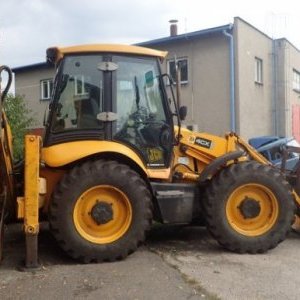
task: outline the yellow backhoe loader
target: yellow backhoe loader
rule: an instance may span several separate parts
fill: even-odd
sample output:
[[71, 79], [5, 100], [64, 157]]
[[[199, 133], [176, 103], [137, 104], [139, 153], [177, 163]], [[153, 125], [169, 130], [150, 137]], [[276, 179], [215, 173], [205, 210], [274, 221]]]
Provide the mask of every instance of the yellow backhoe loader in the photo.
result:
[[[207, 133], [193, 132], [181, 127], [181, 122], [186, 116], [186, 107], [179, 107], [172, 90], [168, 91], [165, 85], [168, 75], [161, 73], [160, 63], [166, 56], [166, 52], [134, 46], [116, 45], [85, 45], [65, 48], [51, 48], [47, 50], [48, 62], [56, 65], [57, 70], [54, 81], [54, 89], [42, 142], [39, 136], [30, 135], [25, 137], [25, 153], [23, 183], [23, 191], [20, 196], [16, 190], [16, 169], [13, 165], [10, 129], [3, 110], [1, 116], [1, 229], [5, 211], [24, 221], [26, 244], [25, 266], [30, 269], [38, 266], [38, 237], [40, 220], [45, 217], [49, 222], [51, 232], [63, 250], [73, 258], [86, 263], [119, 260], [133, 252], [144, 239], [146, 231], [150, 229], [152, 220], [168, 224], [189, 224], [200, 216], [204, 216], [209, 231], [224, 248], [240, 253], [261, 253], [273, 248], [284, 239], [294, 218], [295, 202], [299, 203], [299, 199], [281, 173], [236, 134], [228, 133], [223, 138]], [[1, 104], [5, 100], [6, 88], [1, 98]], [[5, 71], [12, 75], [8, 67], [1, 67]]]

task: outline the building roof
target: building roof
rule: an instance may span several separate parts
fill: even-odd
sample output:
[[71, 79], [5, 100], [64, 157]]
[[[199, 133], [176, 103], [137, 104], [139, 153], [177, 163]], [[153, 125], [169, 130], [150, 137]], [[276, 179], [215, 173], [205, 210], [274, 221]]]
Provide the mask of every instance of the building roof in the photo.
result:
[[41, 69], [45, 69], [49, 68], [49, 64], [46, 62], [41, 62], [39, 63], [32, 64], [24, 66], [23, 66], [12, 68], [13, 73], [14, 72], [19, 72], [17, 73], [24, 72], [32, 70]]
[[221, 33], [224, 31], [230, 30], [234, 27], [233, 26], [232, 24], [229, 24], [221, 26], [192, 32], [178, 35], [165, 37], [144, 42], [139, 43], [136, 45], [143, 46], [159, 44], [160, 44], [178, 41], [182, 40], [186, 40], [194, 38], [198, 38], [210, 36], [214, 34]]
[[[221, 33], [225, 30], [231, 30], [233, 26], [232, 24], [228, 24], [222, 26], [206, 29], [188, 33], [156, 39], [135, 44], [134, 46], [128, 46], [126, 47], [145, 46], [166, 43], [195, 38], [206, 37], [214, 34]], [[49, 68], [48, 62], [42, 62], [40, 63], [32, 64], [30, 65], [13, 68], [12, 72], [20, 72], [32, 70], [40, 68]], [[97, 45], [85, 45], [81, 46], [70, 47], [62, 48], [58, 49], [65, 49], [62, 51], [68, 51], [69, 53], [73, 50], [74, 51], [79, 49], [76, 47], [88, 47], [93, 46], [97, 49]], [[153, 56], [158, 56], [165, 57], [166, 52], [161, 51], [157, 51], [160, 52], [160, 55], [155, 55]], [[151, 51], [155, 51], [157, 50], [149, 50], [148, 54], [149, 56]], [[119, 45], [110, 45], [116, 47]], [[152, 52], [152, 56], [153, 54], [154, 52]], [[119, 52], [121, 51], [116, 51]], [[141, 54], [143, 53], [138, 53]]]

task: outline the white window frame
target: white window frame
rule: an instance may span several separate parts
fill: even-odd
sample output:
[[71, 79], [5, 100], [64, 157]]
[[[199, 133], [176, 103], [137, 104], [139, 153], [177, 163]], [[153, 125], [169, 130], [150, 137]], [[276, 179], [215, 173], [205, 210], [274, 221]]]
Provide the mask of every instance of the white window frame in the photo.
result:
[[255, 72], [254, 77], [255, 83], [262, 84], [263, 84], [263, 60], [257, 57], [255, 57]]
[[[75, 81], [75, 96], [83, 96], [88, 94], [88, 93], [85, 88], [85, 77], [82, 75], [77, 75], [74, 77]], [[78, 82], [80, 81], [82, 86], [82, 90], [81, 92], [77, 91], [79, 90], [79, 86]]]
[[300, 72], [295, 69], [293, 69], [293, 90], [294, 90], [300, 93]]
[[[50, 100], [51, 98], [52, 91], [53, 85], [53, 80], [51, 79], [45, 79], [40, 81], [40, 90], [41, 100]], [[46, 85], [46, 89], [45, 87]]]
[[167, 71], [169, 75], [173, 80], [174, 84], [176, 84], [176, 78], [172, 78], [171, 73], [170, 63], [175, 63], [175, 61], [179, 62], [182, 61], [186, 61], [187, 71], [186, 76], [187, 76], [186, 80], [182, 80], [182, 72], [181, 74], [180, 83], [183, 84], [187, 84], [188, 82], [188, 58], [186, 57], [182, 57], [180, 58], [167, 60]]

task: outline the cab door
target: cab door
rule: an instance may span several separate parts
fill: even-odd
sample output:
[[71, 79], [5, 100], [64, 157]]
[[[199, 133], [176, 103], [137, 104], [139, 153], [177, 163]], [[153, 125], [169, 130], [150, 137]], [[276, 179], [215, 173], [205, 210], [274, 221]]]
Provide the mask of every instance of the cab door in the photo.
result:
[[154, 168], [161, 168], [168, 167], [171, 158], [173, 139], [173, 127], [172, 118], [168, 108], [167, 102], [162, 84], [158, 62], [156, 58], [149, 57], [113, 56], [112, 61], [118, 66], [114, 73], [115, 103], [114, 107], [117, 117], [113, 131], [113, 139], [128, 145], [140, 154], [147, 167]]

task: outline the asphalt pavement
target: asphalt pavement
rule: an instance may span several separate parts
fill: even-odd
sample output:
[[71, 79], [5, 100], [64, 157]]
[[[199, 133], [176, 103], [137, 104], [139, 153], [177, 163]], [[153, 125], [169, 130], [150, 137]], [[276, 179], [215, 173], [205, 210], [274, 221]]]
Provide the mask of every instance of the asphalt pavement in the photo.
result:
[[124, 260], [112, 263], [92, 264], [79, 264], [68, 257], [59, 249], [45, 226], [39, 237], [39, 248], [40, 260], [42, 267], [40, 271], [32, 272], [20, 272], [19, 268], [24, 258], [25, 245], [21, 225], [11, 225], [6, 227], [5, 240], [4, 259], [0, 268], [0, 299], [142, 299], [262, 299], [300, 299], [300, 278], [299, 257], [300, 235], [292, 233], [287, 240], [274, 249], [265, 254], [255, 255], [242, 255], [231, 253], [221, 248], [209, 235], [203, 227], [156, 226], [150, 233], [144, 246]]

